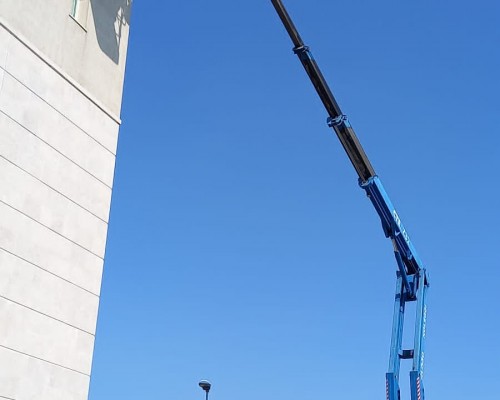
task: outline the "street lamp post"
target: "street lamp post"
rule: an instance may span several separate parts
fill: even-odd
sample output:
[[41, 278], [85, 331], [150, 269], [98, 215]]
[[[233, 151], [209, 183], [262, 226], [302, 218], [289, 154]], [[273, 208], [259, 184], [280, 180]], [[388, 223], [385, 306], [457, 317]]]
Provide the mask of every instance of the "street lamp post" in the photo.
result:
[[205, 380], [201, 380], [199, 383], [199, 385], [206, 393], [206, 400], [208, 400], [208, 395], [211, 387], [211, 383], [209, 381]]

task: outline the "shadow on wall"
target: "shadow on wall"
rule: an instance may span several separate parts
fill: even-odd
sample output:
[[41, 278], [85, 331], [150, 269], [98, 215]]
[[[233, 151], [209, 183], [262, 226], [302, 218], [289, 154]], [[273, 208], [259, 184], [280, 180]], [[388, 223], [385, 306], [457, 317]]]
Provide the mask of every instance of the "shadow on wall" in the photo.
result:
[[114, 63], [118, 64], [120, 59], [120, 47], [122, 36], [122, 28], [130, 23], [130, 15], [132, 0], [90, 0], [98, 44], [101, 49]]

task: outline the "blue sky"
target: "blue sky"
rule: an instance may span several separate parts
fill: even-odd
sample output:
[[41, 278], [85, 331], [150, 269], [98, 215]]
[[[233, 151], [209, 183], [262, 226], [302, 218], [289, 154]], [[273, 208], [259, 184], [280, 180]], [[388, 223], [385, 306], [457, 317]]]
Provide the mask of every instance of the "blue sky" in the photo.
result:
[[[325, 124], [326, 114], [297, 58], [291, 53], [291, 43], [269, 1], [193, 1], [187, 2], [134, 2], [114, 190], [90, 395], [91, 400], [165, 399], [176, 400], [204, 399], [197, 382], [203, 378], [213, 381], [212, 400], [337, 399], [384, 399], [396, 269], [390, 242], [384, 238], [378, 219], [335, 135]], [[289, 0], [285, 3], [305, 42], [309, 44], [341, 107], [348, 116], [431, 275], [425, 381], [426, 399], [498, 400], [500, 345], [500, 302], [495, 284], [500, 280], [498, 188], [496, 180], [500, 156], [499, 77], [500, 4], [494, 1], [345, 2]], [[407, 366], [402, 369], [403, 394], [407, 397]]]

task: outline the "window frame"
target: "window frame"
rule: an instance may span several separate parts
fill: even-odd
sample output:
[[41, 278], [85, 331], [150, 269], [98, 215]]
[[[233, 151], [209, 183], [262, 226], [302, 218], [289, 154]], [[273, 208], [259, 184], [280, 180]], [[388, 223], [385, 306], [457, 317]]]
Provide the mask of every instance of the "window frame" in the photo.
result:
[[87, 22], [89, 10], [89, 6], [90, 0], [72, 0], [72, 2], [69, 16], [86, 32], [87, 30]]
[[70, 11], [70, 15], [75, 18], [77, 17], [77, 13], [79, 0], [72, 0], [72, 3]]

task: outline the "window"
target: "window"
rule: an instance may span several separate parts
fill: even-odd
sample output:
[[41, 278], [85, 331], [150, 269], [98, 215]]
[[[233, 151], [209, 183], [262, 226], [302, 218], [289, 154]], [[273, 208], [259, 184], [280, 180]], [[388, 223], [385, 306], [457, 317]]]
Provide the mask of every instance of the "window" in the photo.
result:
[[80, 1], [76, 0], [72, 0], [72, 3], [70, 15], [73, 17], [76, 17], [78, 2]]
[[82, 28], [86, 30], [87, 16], [89, 9], [89, 0], [71, 0], [71, 4], [70, 15]]

